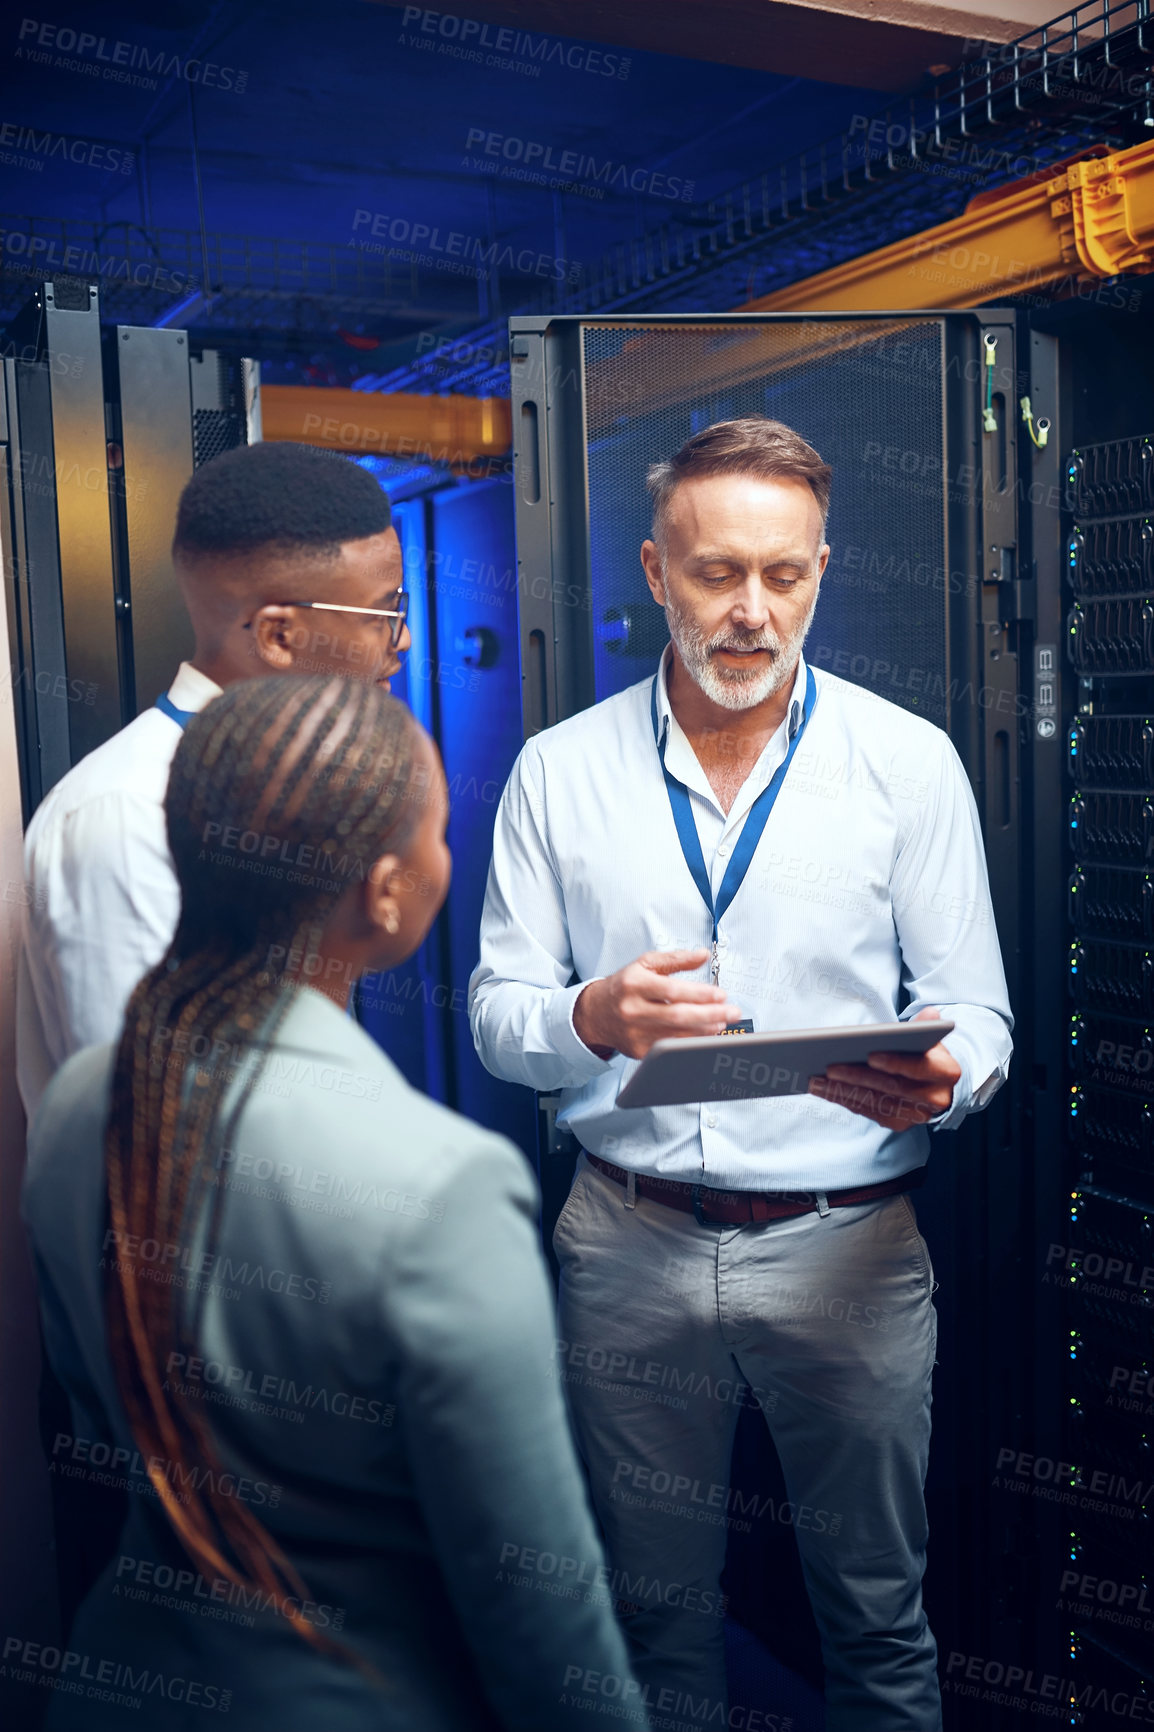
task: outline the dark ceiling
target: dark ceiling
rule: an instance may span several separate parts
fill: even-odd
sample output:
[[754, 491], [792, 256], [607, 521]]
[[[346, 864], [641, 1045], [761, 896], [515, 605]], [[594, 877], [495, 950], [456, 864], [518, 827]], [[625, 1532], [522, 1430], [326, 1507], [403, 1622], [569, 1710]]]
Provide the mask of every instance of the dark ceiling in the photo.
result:
[[[177, 321], [261, 355], [269, 380], [349, 383], [368, 368], [429, 350], [440, 335], [510, 311], [548, 284], [563, 281], [576, 297], [609, 250], [673, 215], [684, 221], [737, 182], [879, 110], [877, 92], [510, 29], [475, 20], [353, 0], [269, 5], [227, 0], [215, 7], [168, 0], [162, 10], [124, 0], [119, 5], [53, 7], [51, 24], [15, 18], [4, 27], [0, 168], [4, 181], [4, 313], [14, 312], [41, 266], [102, 272], [105, 310], [131, 322]], [[205, 280], [215, 292], [189, 301], [188, 288]]]

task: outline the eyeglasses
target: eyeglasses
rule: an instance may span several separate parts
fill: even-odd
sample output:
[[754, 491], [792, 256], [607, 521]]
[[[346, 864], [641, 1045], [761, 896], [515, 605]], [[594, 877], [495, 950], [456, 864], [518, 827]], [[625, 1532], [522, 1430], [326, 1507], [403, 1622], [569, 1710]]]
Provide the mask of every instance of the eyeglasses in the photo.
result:
[[399, 590], [396, 595], [397, 607], [393, 609], [381, 609], [360, 607], [343, 604], [327, 604], [305, 601], [286, 602], [281, 605], [327, 611], [338, 611], [344, 613], [392, 620], [391, 635], [392, 646], [397, 647], [407, 617], [409, 597], [405, 590]]

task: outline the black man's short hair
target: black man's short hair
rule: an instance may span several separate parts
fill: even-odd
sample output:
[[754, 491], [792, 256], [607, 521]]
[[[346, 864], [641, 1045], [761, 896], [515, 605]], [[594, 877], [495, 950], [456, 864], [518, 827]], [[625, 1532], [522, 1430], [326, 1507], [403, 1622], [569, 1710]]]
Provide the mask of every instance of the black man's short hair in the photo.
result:
[[173, 546], [173, 557], [191, 564], [212, 556], [250, 554], [258, 550], [283, 555], [303, 553], [335, 558], [340, 544], [378, 535], [392, 524], [388, 497], [372, 474], [341, 454], [290, 442], [271, 442], [233, 448], [197, 468], [181, 494]]

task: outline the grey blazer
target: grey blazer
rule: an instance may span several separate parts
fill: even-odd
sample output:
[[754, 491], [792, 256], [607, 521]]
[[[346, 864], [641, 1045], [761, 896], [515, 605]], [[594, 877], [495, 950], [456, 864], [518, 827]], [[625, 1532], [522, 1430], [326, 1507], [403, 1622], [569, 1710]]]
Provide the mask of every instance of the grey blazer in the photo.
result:
[[[645, 1727], [558, 1385], [552, 1295], [538, 1240], [536, 1185], [518, 1149], [412, 1090], [372, 1041], [327, 999], [305, 987], [286, 1016], [265, 1072], [216, 1168], [223, 1211], [215, 1256], [194, 1245], [118, 1244], [106, 1223], [102, 1146], [114, 1049], [94, 1047], [72, 1057], [52, 1081], [32, 1127], [23, 1210], [36, 1258], [48, 1352], [74, 1403], [74, 1435], [54, 1439], [51, 1471], [119, 1484], [132, 1494], [117, 1554], [80, 1610], [52, 1702], [50, 1729], [232, 1727], [277, 1732], [493, 1732], [578, 1732], [613, 1717]], [[222, 1577], [198, 1573], [174, 1539], [122, 1411], [106, 1344], [102, 1297], [107, 1261], [127, 1255], [150, 1277], [205, 1295], [196, 1352], [173, 1354], [164, 1368], [209, 1417], [226, 1472], [217, 1489], [248, 1504], [291, 1559], [308, 1590], [303, 1616], [371, 1662], [386, 1685], [305, 1645], [275, 1603], [244, 1598]], [[155, 1458], [151, 1466], [181, 1490], [178, 1464]]]

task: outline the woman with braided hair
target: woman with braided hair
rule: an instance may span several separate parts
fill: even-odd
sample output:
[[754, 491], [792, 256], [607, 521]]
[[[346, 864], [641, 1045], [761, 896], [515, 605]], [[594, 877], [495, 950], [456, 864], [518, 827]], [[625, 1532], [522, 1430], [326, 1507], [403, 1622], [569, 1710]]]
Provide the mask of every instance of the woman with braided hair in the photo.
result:
[[80, 1051], [54, 1077], [32, 1127], [24, 1210], [36, 1259], [48, 1352], [73, 1401], [73, 1436], [56, 1439], [54, 1470], [111, 1477], [132, 1494], [118, 1552], [83, 1605], [51, 1683], [50, 1729], [187, 1728], [215, 1723], [278, 1732], [541, 1732], [592, 1727], [608, 1681], [627, 1722], [645, 1726], [557, 1387], [551, 1294], [537, 1238], [535, 1187], [519, 1150], [415, 1092], [341, 1007], [358, 975], [399, 965], [425, 937], [449, 887], [446, 786], [435, 747], [408, 712], [377, 685], [318, 676], [234, 683], [189, 722], [174, 756], [165, 809], [182, 910], [171, 948], [132, 994], [118, 1045]]

